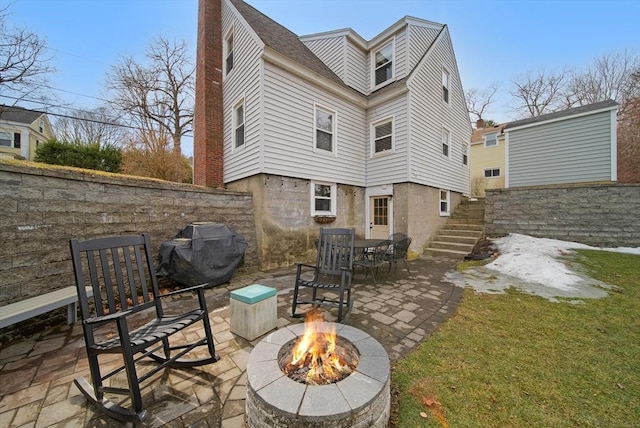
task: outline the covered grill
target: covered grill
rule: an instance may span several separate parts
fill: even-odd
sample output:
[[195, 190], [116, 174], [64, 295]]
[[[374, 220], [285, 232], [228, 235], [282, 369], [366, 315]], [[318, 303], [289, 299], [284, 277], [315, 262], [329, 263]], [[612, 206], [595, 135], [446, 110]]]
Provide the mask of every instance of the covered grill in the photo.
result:
[[186, 226], [171, 240], [163, 242], [160, 249], [158, 275], [166, 276], [179, 283], [190, 286], [207, 283], [211, 286], [222, 284], [229, 281], [242, 260], [247, 244], [244, 238], [227, 225], [214, 223], [193, 223]]

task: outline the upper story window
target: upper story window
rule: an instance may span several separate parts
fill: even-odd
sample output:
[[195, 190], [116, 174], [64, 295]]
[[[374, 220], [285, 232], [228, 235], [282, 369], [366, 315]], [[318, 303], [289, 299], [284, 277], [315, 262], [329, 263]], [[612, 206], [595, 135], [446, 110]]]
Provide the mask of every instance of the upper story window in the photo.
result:
[[496, 133], [491, 133], [489, 134], [485, 134], [484, 137], [484, 146], [487, 147], [493, 147], [498, 146], [498, 143], [497, 138], [498, 134]]
[[393, 117], [373, 124], [373, 130], [372, 134], [373, 138], [373, 153], [374, 155], [393, 151], [394, 147], [393, 136]]
[[463, 149], [462, 154], [463, 152], [462, 159], [462, 164], [466, 166], [467, 164], [468, 166], [468, 151], [469, 147], [468, 144], [464, 143], [463, 142], [462, 150]]
[[450, 191], [448, 190], [440, 190], [439, 193], [440, 197], [439, 198], [439, 212], [441, 216], [448, 216], [450, 213]]
[[330, 183], [312, 182], [311, 189], [312, 193], [311, 198], [311, 212], [312, 216], [319, 215], [336, 215], [336, 208], [337, 186], [335, 183]]
[[225, 75], [228, 75], [234, 67], [234, 57], [233, 53], [234, 49], [234, 40], [233, 31], [230, 31], [227, 36], [225, 40], [224, 46], [225, 68]]
[[234, 108], [233, 117], [234, 139], [234, 147], [237, 148], [243, 146], [245, 142], [245, 115], [244, 100], [241, 100]]
[[374, 59], [374, 75], [375, 87], [379, 86], [393, 78], [393, 70], [394, 48], [393, 41], [375, 52]]
[[442, 155], [446, 157], [449, 157], [450, 149], [450, 131], [444, 128], [442, 130]]
[[443, 67], [442, 72], [442, 96], [443, 100], [447, 103], [449, 103], [449, 94], [450, 76], [449, 72], [445, 69]]
[[44, 131], [44, 123], [41, 119], [39, 122], [39, 132], [42, 134]]
[[315, 149], [322, 150], [330, 152], [334, 152], [335, 146], [335, 112], [328, 109], [323, 108], [316, 105], [315, 108]]

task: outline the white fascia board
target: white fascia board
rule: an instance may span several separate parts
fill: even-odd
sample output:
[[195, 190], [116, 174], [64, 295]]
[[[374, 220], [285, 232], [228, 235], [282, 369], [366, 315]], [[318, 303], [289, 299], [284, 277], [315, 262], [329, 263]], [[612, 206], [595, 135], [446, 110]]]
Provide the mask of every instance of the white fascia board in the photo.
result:
[[368, 109], [376, 107], [384, 103], [408, 92], [408, 87], [405, 83], [392, 89], [384, 91], [382, 94], [378, 95], [371, 96], [366, 106]]
[[273, 64], [321, 87], [351, 102], [364, 108], [367, 108], [367, 100], [365, 96], [358, 94], [355, 90], [351, 90], [333, 81], [313, 72], [308, 68], [292, 60], [268, 47], [265, 47], [263, 53], [264, 60]]
[[536, 122], [512, 128], [508, 127], [503, 130], [505, 134], [512, 131], [520, 130], [537, 126], [544, 124], [548, 124], [562, 121], [575, 118], [596, 114], [608, 111], [612, 111], [614, 115], [618, 108], [617, 106], [613, 106], [604, 108], [576, 114], [565, 116], [558, 118]]
[[228, 0], [223, 0], [225, 5], [230, 8], [233, 13], [234, 17], [239, 21], [240, 21], [242, 25], [249, 33], [254, 42], [261, 48], [264, 49], [265, 45], [261, 38], [257, 34], [252, 27], [244, 18], [238, 11], [232, 3]]
[[406, 26], [406, 17], [404, 17], [373, 38], [373, 39], [368, 42], [368, 48], [371, 49], [375, 48], [378, 45], [385, 42], [396, 33], [401, 30]]

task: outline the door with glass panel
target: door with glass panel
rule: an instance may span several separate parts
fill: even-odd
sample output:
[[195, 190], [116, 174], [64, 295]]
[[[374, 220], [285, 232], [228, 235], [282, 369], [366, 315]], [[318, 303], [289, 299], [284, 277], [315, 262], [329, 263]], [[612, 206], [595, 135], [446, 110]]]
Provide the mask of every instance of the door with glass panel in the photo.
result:
[[369, 237], [372, 239], [387, 239], [390, 233], [390, 226], [389, 209], [390, 199], [388, 195], [381, 196], [374, 196], [370, 198], [370, 226]]

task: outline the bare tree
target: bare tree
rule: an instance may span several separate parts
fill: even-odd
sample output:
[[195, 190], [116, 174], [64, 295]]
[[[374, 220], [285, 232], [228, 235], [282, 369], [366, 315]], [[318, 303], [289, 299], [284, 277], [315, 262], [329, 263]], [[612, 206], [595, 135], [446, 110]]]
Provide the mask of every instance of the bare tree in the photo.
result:
[[[629, 183], [629, 182], [640, 183], [640, 93], [634, 96], [630, 96], [624, 101], [625, 105], [625, 109], [619, 111], [618, 120], [617, 139], [618, 181]], [[640, 84], [640, 70], [631, 74], [629, 82], [629, 86], [637, 89]]]
[[109, 114], [109, 110], [105, 107], [98, 107], [90, 111], [85, 111], [69, 110], [66, 114], [58, 116], [53, 125], [56, 136], [59, 140], [77, 144], [88, 144], [97, 143], [101, 146], [123, 146], [130, 138], [128, 128], [119, 123], [118, 119]]
[[477, 120], [484, 120], [483, 116], [495, 101], [494, 97], [497, 93], [500, 87], [499, 83], [492, 83], [490, 86], [482, 90], [474, 88], [469, 89], [465, 94], [467, 109], [470, 115], [474, 115]]
[[49, 65], [50, 58], [46, 54], [46, 40], [35, 33], [25, 29], [11, 27], [7, 24], [8, 6], [0, 10], [0, 95], [10, 95], [17, 100], [30, 96], [34, 96], [46, 82], [46, 75], [54, 71], [54, 68]]
[[565, 99], [569, 73], [565, 70], [554, 72], [547, 72], [541, 70], [536, 73], [530, 73], [512, 80], [513, 88], [510, 92], [515, 99], [517, 104], [514, 109], [522, 118], [531, 117], [535, 117], [544, 114], [567, 108]]
[[573, 100], [573, 104], [584, 105], [611, 99], [619, 103], [619, 114], [623, 114], [627, 109], [631, 100], [640, 96], [640, 81], [633, 78], [633, 73], [640, 73], [640, 57], [627, 50], [604, 55], [597, 58], [581, 72], [576, 73], [571, 81], [569, 97]]
[[149, 132], [161, 130], [171, 136], [174, 151], [179, 153], [181, 149], [181, 137], [192, 130], [194, 97], [195, 67], [184, 41], [178, 43], [159, 38], [149, 45], [145, 54], [147, 64], [141, 64], [131, 57], [124, 57], [117, 65], [113, 66], [107, 77], [107, 88], [113, 92], [110, 98], [113, 108], [118, 109], [125, 113], [135, 126]]

